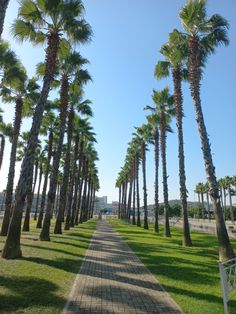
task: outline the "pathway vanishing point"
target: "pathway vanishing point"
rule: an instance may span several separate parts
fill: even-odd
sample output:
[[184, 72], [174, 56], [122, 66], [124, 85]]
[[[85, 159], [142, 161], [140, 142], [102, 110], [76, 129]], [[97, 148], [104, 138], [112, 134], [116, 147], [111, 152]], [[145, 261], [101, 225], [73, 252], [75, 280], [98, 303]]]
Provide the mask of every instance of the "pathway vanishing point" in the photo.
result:
[[98, 221], [97, 229], [92, 239], [91, 243], [76, 279], [63, 313], [66, 314], [77, 313], [82, 314], [86, 313], [97, 314], [134, 313], [162, 314], [173, 313], [178, 314], [183, 313], [179, 307], [163, 289], [154, 277], [138, 258], [124, 241], [106, 220]]

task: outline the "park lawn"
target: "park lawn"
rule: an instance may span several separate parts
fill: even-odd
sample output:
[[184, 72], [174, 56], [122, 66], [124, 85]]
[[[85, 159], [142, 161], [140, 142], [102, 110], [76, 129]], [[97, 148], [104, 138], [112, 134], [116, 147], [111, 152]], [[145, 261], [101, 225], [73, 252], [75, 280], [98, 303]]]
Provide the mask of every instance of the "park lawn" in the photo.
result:
[[[61, 313], [73, 284], [75, 277], [79, 270], [83, 258], [87, 249], [96, 226], [96, 220], [91, 220], [83, 224], [68, 231], [64, 231], [62, 235], [51, 235], [51, 242], [42, 242], [38, 240], [39, 236], [39, 230], [35, 228], [35, 222], [31, 223], [31, 230], [29, 233], [25, 232], [22, 235], [22, 246], [23, 258], [14, 260], [5, 260], [0, 258], [0, 313], [40, 313], [49, 314]], [[2, 249], [4, 241], [4, 237], [0, 237], [0, 252]]]
[[[223, 303], [220, 284], [218, 261], [217, 241], [215, 236], [206, 233], [194, 232], [191, 233], [192, 239], [194, 246], [190, 248], [182, 247], [182, 230], [179, 228], [171, 228], [172, 238], [167, 238], [163, 237], [163, 225], [160, 229], [160, 234], [154, 234], [152, 225], [149, 230], [145, 230], [136, 226], [126, 224], [121, 222], [116, 219], [111, 219], [110, 222], [120, 235], [124, 238], [135, 253], [153, 274], [165, 289], [181, 307], [186, 314], [223, 314]], [[236, 301], [232, 299], [229, 303], [229, 313], [236, 313]], [[236, 242], [232, 241], [235, 251], [236, 249]]]

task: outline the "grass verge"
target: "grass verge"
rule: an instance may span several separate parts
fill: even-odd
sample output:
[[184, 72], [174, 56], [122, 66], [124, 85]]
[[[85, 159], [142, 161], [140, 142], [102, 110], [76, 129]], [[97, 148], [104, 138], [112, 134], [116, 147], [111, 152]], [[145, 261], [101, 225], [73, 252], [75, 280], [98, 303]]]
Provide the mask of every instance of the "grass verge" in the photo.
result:
[[[126, 224], [114, 219], [109, 221], [119, 233], [127, 242], [136, 254], [162, 285], [165, 289], [181, 307], [186, 314], [223, 314], [223, 303], [221, 291], [218, 264], [218, 256], [217, 241], [214, 235], [197, 232], [191, 232], [192, 239], [194, 246], [190, 248], [182, 247], [182, 230], [178, 228], [171, 228], [172, 238], [167, 238], [163, 237], [163, 227], [161, 226], [159, 235], [153, 233], [153, 226], [150, 226], [150, 230], [145, 230], [136, 226]], [[229, 313], [235, 313], [236, 305], [236, 300], [229, 301]], [[235, 251], [236, 249], [236, 241], [232, 241]]]
[[[40, 313], [49, 314], [61, 313], [71, 288], [76, 275], [77, 274], [93, 233], [96, 227], [96, 220], [91, 220], [77, 227], [65, 232], [61, 235], [51, 235], [51, 242], [42, 242], [38, 240], [39, 236], [39, 230], [35, 228], [35, 223], [31, 223], [31, 231], [28, 233], [24, 232], [22, 235], [22, 244], [23, 258], [16, 260], [5, 260], [0, 258], [0, 313]], [[4, 243], [4, 237], [0, 237], [0, 251]]]

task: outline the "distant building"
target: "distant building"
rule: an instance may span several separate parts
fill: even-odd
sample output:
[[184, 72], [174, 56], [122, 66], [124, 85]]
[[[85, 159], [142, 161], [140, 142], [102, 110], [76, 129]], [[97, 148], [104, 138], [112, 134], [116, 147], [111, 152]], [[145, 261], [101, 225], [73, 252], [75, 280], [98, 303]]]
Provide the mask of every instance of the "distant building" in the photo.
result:
[[100, 197], [96, 197], [95, 202], [95, 214], [97, 214], [102, 211], [103, 212], [109, 213], [112, 214], [117, 214], [118, 204], [119, 203], [114, 201], [111, 203], [107, 203], [107, 196], [104, 196]]

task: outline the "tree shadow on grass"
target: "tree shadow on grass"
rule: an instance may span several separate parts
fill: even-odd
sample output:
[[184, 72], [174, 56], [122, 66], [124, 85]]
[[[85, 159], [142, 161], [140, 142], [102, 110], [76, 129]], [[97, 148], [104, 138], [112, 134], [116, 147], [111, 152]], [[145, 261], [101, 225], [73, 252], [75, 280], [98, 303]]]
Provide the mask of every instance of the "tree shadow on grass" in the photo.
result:
[[[53, 251], [59, 253], [66, 254], [77, 257], [83, 257], [83, 255], [75, 253], [69, 252], [65, 250], [53, 248], [51, 247], [39, 246], [33, 245], [22, 243], [21, 246], [24, 247], [22, 246], [34, 248], [41, 250]], [[75, 247], [83, 248], [85, 247], [77, 246]]]
[[7, 289], [2, 296], [0, 295], [0, 313], [10, 312], [22, 310], [22, 313], [26, 308], [35, 307], [40, 307], [43, 314], [43, 308], [53, 307], [56, 310], [62, 309], [66, 301], [63, 297], [59, 297], [54, 294], [58, 289], [57, 285], [47, 280], [33, 277], [18, 277], [12, 276], [11, 278], [3, 276], [0, 276], [0, 286]]
[[67, 272], [73, 273], [77, 274], [80, 268], [82, 261], [82, 257], [84, 257], [80, 255], [81, 259], [77, 259], [75, 260], [67, 258], [63, 258], [49, 259], [37, 257], [23, 257], [24, 260], [31, 262], [36, 263], [40, 265], [46, 265], [53, 268], [62, 269]]

